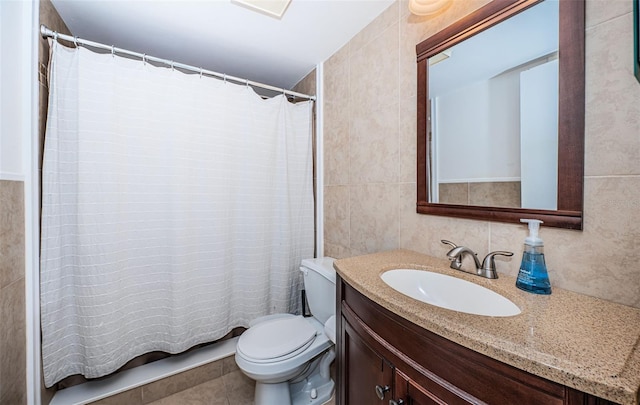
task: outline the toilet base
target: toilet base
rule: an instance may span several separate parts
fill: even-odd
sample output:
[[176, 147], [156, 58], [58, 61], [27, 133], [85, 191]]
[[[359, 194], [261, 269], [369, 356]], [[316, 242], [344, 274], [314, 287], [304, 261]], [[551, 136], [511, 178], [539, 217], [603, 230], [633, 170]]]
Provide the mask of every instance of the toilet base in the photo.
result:
[[[307, 379], [297, 383], [290, 385], [291, 405], [322, 405], [330, 400], [334, 391], [334, 381], [330, 379], [328, 381], [318, 373], [311, 376]], [[311, 395], [315, 389], [315, 395]]]
[[[304, 381], [291, 385], [287, 383], [271, 384], [257, 383], [255, 391], [255, 404], [261, 404], [298, 405], [320, 405], [324, 404], [330, 400], [334, 391], [334, 382], [331, 380], [320, 385], [312, 377], [308, 381]], [[315, 390], [315, 398], [312, 398], [312, 390]], [[321, 377], [317, 375], [313, 377]]]
[[313, 361], [312, 361], [307, 370], [302, 376], [282, 383], [272, 383], [272, 384], [256, 381], [254, 403], [257, 405], [322, 405], [330, 400], [334, 391], [334, 382], [330, 377], [329, 367], [335, 356], [335, 350], [333, 347]]
[[292, 405], [289, 386], [288, 382], [278, 383], [266, 383], [256, 382], [254, 403], [257, 405], [264, 404], [273, 404]]

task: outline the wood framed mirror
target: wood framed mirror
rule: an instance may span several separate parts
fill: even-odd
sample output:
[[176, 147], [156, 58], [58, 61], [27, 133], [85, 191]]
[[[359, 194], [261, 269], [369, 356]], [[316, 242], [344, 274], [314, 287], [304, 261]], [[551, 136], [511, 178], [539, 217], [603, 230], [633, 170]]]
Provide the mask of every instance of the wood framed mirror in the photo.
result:
[[[581, 230], [583, 221], [584, 133], [585, 101], [585, 4], [584, 0], [494, 0], [417, 45], [417, 212], [422, 214], [437, 215], [483, 220], [518, 223], [521, 218], [533, 218], [542, 220], [546, 226]], [[553, 89], [557, 89], [557, 117], [554, 113], [553, 129], [557, 128], [557, 138], [553, 148], [557, 155], [557, 170], [553, 175], [553, 205], [537, 207], [505, 206], [479, 203], [439, 202], [437, 188], [440, 184], [432, 166], [437, 148], [433, 144], [433, 124], [435, 115], [430, 94], [436, 88], [429, 80], [429, 67], [451, 54], [451, 49], [455, 46], [516, 17], [546, 2], [555, 2], [558, 16], [557, 51], [550, 57], [556, 64], [556, 80]], [[455, 153], [442, 153], [441, 161], [455, 159], [453, 165], [474, 165], [463, 157], [452, 158]], [[510, 111], [498, 109], [498, 114], [509, 115]], [[519, 119], [517, 125], [524, 129], [524, 119]], [[468, 116], [459, 115], [458, 120], [469, 120]], [[475, 64], [468, 62], [469, 68], [473, 71]], [[528, 47], [526, 41], [519, 46]], [[490, 160], [495, 157], [485, 157]]]

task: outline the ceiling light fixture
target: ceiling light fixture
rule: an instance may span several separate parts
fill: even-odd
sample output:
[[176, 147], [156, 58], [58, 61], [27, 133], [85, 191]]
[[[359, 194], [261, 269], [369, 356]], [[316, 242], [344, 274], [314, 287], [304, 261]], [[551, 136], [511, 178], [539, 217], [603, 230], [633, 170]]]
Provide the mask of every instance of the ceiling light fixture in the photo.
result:
[[425, 16], [434, 14], [445, 8], [447, 6], [453, 1], [451, 0], [409, 0], [409, 8], [411, 12], [416, 15]]
[[290, 4], [291, 0], [231, 0], [231, 2], [250, 9], [276, 18], [281, 19]]

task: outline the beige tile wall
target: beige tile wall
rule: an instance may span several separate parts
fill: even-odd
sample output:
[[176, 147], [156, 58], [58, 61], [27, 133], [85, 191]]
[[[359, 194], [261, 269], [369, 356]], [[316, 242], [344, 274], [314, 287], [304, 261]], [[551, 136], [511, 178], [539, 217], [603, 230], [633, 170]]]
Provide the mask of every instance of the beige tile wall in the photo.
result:
[[235, 362], [234, 356], [230, 356], [175, 375], [131, 390], [126, 391], [92, 403], [94, 405], [139, 405], [148, 404], [169, 397], [174, 394], [184, 391], [202, 384], [216, 380], [213, 384], [219, 386], [217, 389], [224, 391], [224, 385], [223, 380], [219, 378], [233, 373], [239, 370]]
[[442, 203], [464, 205], [471, 205], [501, 207], [521, 207], [521, 184], [518, 180], [511, 182], [482, 182], [460, 183], [438, 183], [439, 190], [438, 201]]
[[[416, 17], [408, 12], [406, 0], [399, 0], [328, 60], [324, 66], [325, 224], [325, 254], [339, 258], [397, 248], [406, 248], [443, 258], [447, 248], [438, 241], [446, 239], [466, 245], [483, 255], [492, 250], [510, 250], [517, 253], [512, 259], [498, 258], [498, 272], [515, 276], [518, 270], [523, 241], [528, 232], [524, 226], [416, 214], [416, 130], [415, 45], [454, 21], [485, 4], [489, 0], [457, 0], [441, 14], [431, 17]], [[584, 213], [584, 232], [546, 228], [541, 229], [552, 285], [640, 308], [640, 229], [637, 224], [640, 219], [640, 85], [633, 75], [632, 52], [632, 2], [621, 0], [608, 1], [586, 0], [586, 165]]]
[[315, 95], [316, 91], [316, 70], [314, 69], [310, 72], [295, 85], [292, 90], [304, 94]]
[[26, 404], [26, 357], [25, 278], [24, 187], [23, 182], [0, 180], [0, 404], [13, 404], [17, 405]]

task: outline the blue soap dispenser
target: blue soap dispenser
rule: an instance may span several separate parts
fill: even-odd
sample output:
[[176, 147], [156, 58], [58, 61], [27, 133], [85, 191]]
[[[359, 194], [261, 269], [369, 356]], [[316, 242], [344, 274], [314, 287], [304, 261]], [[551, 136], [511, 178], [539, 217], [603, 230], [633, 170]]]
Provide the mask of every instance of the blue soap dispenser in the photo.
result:
[[525, 291], [537, 294], [551, 294], [551, 288], [544, 257], [543, 245], [543, 241], [538, 237], [539, 227], [543, 221], [532, 219], [521, 219], [521, 222], [528, 223], [529, 235], [525, 240], [524, 245], [524, 251], [516, 283], [517, 287]]

